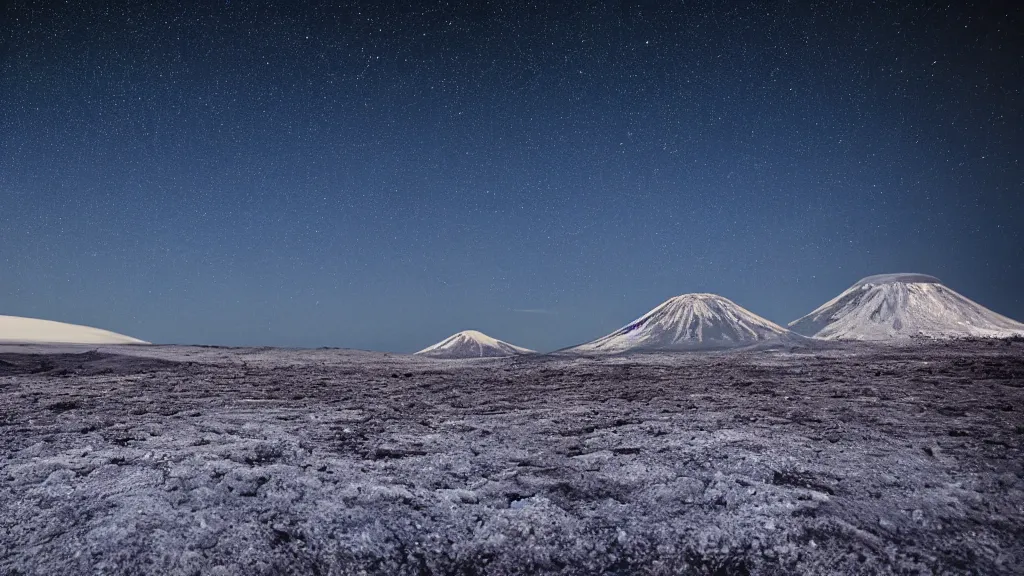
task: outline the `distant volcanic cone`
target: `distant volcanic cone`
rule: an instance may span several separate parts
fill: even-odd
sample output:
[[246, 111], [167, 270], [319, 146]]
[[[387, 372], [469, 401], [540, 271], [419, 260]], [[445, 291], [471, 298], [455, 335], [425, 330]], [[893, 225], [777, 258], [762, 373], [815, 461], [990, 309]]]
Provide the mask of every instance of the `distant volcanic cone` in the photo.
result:
[[418, 355], [440, 358], [454, 359], [465, 358], [492, 357], [500, 357], [534, 353], [535, 351], [513, 345], [503, 341], [495, 339], [475, 330], [469, 330], [460, 332], [416, 353]]
[[84, 326], [39, 319], [0, 315], [0, 342], [35, 343], [92, 344], [147, 344], [147, 342], [105, 330]]
[[713, 294], [685, 294], [670, 299], [633, 322], [608, 335], [587, 343], [563, 351], [570, 353], [593, 354], [610, 354], [637, 351], [704, 350], [735, 348], [769, 342], [795, 342], [803, 339], [783, 328], [739, 306], [726, 298]]
[[937, 278], [921, 274], [886, 274], [864, 278], [836, 297], [802, 318], [790, 323], [790, 328], [799, 334], [827, 340], [890, 340], [914, 337], [946, 338], [969, 337], [1007, 337], [1024, 334], [1024, 325], [994, 312], [974, 302], [942, 284]]

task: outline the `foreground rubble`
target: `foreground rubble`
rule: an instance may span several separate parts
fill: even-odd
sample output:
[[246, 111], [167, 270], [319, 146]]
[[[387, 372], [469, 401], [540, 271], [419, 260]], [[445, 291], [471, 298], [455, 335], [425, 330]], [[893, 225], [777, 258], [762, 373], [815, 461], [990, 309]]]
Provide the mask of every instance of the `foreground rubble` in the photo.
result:
[[1022, 573], [1024, 562], [1024, 343], [948, 342], [896, 348], [862, 347], [813, 351], [659, 355], [597, 359], [558, 357], [449, 361], [335, 350], [304, 351], [168, 347], [77, 349], [2, 347], [0, 356], [0, 574], [167, 574], [556, 574]]

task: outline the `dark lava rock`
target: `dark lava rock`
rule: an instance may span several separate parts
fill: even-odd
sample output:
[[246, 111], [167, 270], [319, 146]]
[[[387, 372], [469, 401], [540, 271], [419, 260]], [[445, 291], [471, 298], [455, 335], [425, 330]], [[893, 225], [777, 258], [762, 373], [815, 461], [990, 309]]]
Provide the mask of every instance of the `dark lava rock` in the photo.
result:
[[84, 354], [0, 351], [0, 574], [847, 574], [1024, 573], [1024, 411], [1003, 408], [1024, 405], [1024, 347], [966, 341], [876, 347], [860, 345], [803, 352], [770, 351], [604, 358], [536, 357], [456, 362], [339, 350], [230, 349], [215, 347], [112, 348]]

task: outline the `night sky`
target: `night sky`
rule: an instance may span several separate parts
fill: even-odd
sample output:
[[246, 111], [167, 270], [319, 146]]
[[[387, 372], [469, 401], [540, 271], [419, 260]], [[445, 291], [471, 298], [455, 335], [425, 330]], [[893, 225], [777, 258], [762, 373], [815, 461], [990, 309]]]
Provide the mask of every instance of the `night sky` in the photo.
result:
[[924, 272], [995, 311], [1024, 321], [1024, 19], [1020, 6], [930, 2], [464, 2], [362, 2], [339, 7], [251, 2], [34, 2], [6, 1], [0, 28], [0, 313], [98, 326], [159, 343], [349, 347], [409, 353], [469, 327], [528, 348], [549, 350], [589, 340], [622, 326], [673, 295], [714, 291], [777, 323], [791, 322], [868, 274]]

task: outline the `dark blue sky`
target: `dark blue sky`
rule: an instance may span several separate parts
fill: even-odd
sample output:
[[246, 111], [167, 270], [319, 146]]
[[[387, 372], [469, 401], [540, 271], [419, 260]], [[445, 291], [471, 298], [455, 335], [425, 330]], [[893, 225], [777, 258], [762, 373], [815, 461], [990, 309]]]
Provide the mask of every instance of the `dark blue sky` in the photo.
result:
[[670, 296], [693, 291], [717, 292], [778, 323], [794, 320], [870, 273], [924, 272], [996, 311], [1024, 321], [1024, 117], [1024, 22], [1020, 6], [994, 11], [993, 4], [784, 2], [466, 2], [472, 9], [428, 1], [272, 6], [257, 2], [27, 2], [7, 2], [0, 35], [0, 312], [98, 326], [156, 342], [350, 347], [409, 352], [469, 327], [532, 349], [548, 350], [585, 341], [617, 329]]

